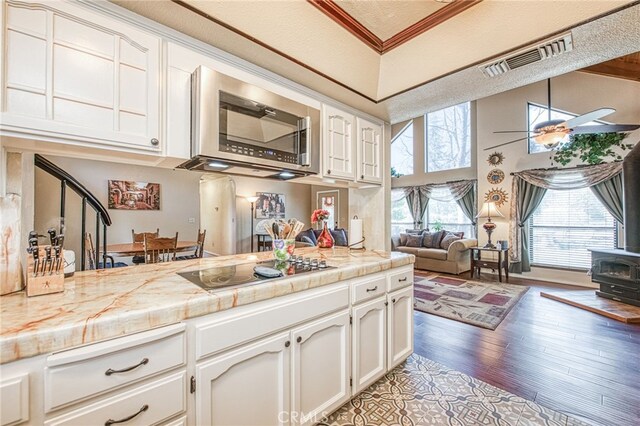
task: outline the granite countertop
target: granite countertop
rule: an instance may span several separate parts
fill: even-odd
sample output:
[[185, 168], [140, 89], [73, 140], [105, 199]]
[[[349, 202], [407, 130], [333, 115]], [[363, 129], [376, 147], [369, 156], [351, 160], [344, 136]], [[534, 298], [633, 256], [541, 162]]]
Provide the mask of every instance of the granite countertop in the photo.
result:
[[386, 270], [414, 263], [414, 256], [396, 252], [371, 251], [355, 252], [344, 248], [326, 249], [309, 248], [296, 250], [296, 254], [326, 260], [328, 265], [337, 267], [317, 273], [208, 292], [175, 273], [266, 260], [272, 257], [272, 252], [235, 255], [94, 271], [79, 272], [65, 280], [65, 292], [28, 298], [24, 291], [0, 297], [1, 314], [0, 321], [0, 364], [149, 329], [239, 306]]

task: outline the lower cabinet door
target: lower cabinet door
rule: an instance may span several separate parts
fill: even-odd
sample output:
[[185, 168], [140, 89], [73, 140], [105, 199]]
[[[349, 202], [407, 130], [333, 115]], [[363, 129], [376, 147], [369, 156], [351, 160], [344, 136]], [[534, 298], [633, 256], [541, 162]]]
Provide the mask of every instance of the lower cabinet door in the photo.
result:
[[350, 368], [349, 363], [349, 311], [344, 311], [296, 329], [292, 330], [292, 409], [289, 418], [292, 424], [308, 425], [317, 423], [350, 398], [349, 372]]
[[409, 356], [413, 351], [413, 285], [389, 294], [388, 295], [388, 346], [388, 370], [390, 370], [399, 364]]
[[196, 425], [222, 425], [226, 426], [239, 425], [253, 426], [260, 425], [289, 425], [290, 391], [290, 333], [286, 332], [242, 347], [200, 363], [196, 367]]
[[352, 351], [353, 395], [359, 393], [383, 375], [386, 371], [387, 338], [386, 334], [386, 295], [353, 308], [352, 314], [353, 318], [352, 337]]

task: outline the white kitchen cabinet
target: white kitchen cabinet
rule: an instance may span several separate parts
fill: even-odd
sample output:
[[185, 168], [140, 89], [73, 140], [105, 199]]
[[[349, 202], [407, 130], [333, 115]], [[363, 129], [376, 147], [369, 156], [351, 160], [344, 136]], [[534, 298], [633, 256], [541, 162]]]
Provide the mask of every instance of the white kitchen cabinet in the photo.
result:
[[313, 424], [321, 419], [324, 413], [329, 413], [335, 410], [350, 398], [349, 370], [350, 341], [349, 325], [350, 319], [348, 311], [339, 313], [293, 330], [291, 335], [292, 349], [292, 411], [291, 422], [297, 424], [306, 425]]
[[387, 335], [386, 306], [386, 295], [354, 307], [352, 311], [352, 360], [353, 394], [357, 394], [366, 388], [383, 375], [387, 370]]
[[15, 1], [3, 2], [4, 24], [2, 45], [4, 49], [4, 73], [2, 83], [2, 129], [5, 134], [96, 147], [110, 146], [152, 153], [161, 151], [160, 134], [160, 59], [161, 39], [133, 26], [70, 2], [58, 1]]
[[391, 370], [407, 358], [413, 351], [413, 285], [387, 295], [388, 306], [387, 315], [387, 346], [388, 350], [387, 359], [387, 370]]
[[196, 416], [195, 423], [199, 425], [222, 425], [226, 426], [237, 425], [282, 425], [289, 424], [290, 390], [290, 352], [291, 341], [290, 333], [286, 332], [259, 341], [253, 344], [246, 345], [238, 349], [215, 357], [208, 361], [196, 365]]
[[382, 157], [382, 126], [359, 117], [356, 119], [357, 127], [357, 163], [358, 167], [357, 176], [357, 180], [361, 182], [378, 184], [382, 183], [382, 168], [383, 164]]
[[351, 114], [345, 112], [329, 105], [322, 105], [322, 122], [323, 126], [322, 135], [323, 144], [322, 148], [323, 156], [323, 176], [331, 178], [336, 178], [354, 180], [356, 171], [355, 162], [356, 153], [355, 140], [355, 117]]
[[2, 379], [0, 382], [0, 425], [4, 426], [13, 425], [25, 422], [29, 419], [29, 373], [24, 373], [16, 376], [6, 377], [3, 370]]

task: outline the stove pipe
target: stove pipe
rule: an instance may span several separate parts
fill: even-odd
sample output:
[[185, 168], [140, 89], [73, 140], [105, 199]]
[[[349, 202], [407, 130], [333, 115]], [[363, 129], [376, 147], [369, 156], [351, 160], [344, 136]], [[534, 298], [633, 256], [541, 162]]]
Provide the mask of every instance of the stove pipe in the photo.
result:
[[626, 156], [623, 161], [624, 210], [625, 246], [626, 251], [640, 253], [640, 141], [635, 146]]

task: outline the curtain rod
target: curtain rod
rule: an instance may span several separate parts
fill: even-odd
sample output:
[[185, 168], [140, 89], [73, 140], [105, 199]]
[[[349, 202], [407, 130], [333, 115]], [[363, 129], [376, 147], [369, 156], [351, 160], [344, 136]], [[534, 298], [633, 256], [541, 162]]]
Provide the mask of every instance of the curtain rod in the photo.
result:
[[443, 185], [461, 182], [465, 182], [469, 181], [470, 182], [477, 181], [477, 177], [476, 179], [462, 179], [449, 181], [442, 183], [430, 183], [426, 184], [412, 185], [400, 186], [391, 188], [392, 190], [395, 189], [400, 189], [414, 187], [418, 186], [435, 185]]
[[[583, 165], [572, 166], [574, 167], [562, 168], [555, 167], [545, 168], [539, 168], [523, 170], [518, 172], [511, 172], [510, 175], [513, 176], [517, 173], [523, 172], [538, 171], [563, 170], [561, 171], [568, 170], [566, 171], [581, 169], [581, 168], [597, 166], [598, 165], [581, 164]], [[617, 163], [622, 161], [614, 161], [610, 163]], [[609, 163], [600, 163], [603, 164], [611, 164]]]

